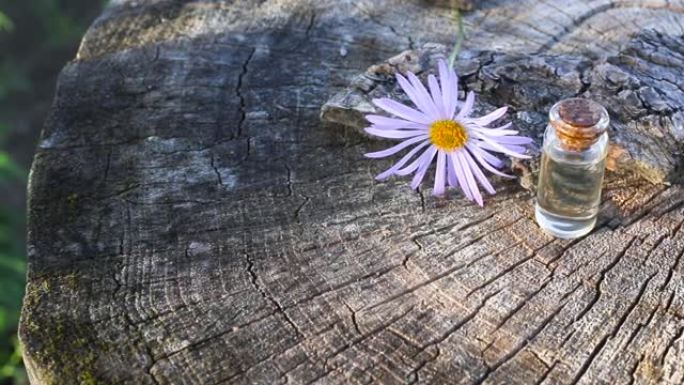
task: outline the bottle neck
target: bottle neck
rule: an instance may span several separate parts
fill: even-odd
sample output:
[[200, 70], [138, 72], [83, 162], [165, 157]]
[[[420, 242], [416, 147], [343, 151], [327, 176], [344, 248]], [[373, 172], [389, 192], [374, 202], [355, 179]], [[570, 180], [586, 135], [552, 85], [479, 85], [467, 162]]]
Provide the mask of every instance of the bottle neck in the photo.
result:
[[572, 98], [563, 100], [555, 104], [551, 109], [549, 113], [549, 123], [555, 130], [560, 146], [567, 151], [582, 152], [594, 145], [604, 134], [607, 130], [609, 122], [609, 117], [607, 111], [599, 104], [588, 99], [576, 98]]
[[546, 155], [561, 163], [586, 164], [592, 164], [599, 161], [607, 155], [608, 139], [607, 133], [603, 133], [596, 141], [589, 146], [581, 150], [568, 149], [562, 140], [558, 137], [558, 132], [550, 123], [545, 130], [544, 139], [542, 150]]
[[597, 142], [603, 133], [603, 132], [598, 131], [593, 127], [580, 127], [571, 125], [561, 120], [550, 121], [551, 126], [553, 126], [560, 145], [565, 149], [569, 151], [581, 152], [587, 149]]

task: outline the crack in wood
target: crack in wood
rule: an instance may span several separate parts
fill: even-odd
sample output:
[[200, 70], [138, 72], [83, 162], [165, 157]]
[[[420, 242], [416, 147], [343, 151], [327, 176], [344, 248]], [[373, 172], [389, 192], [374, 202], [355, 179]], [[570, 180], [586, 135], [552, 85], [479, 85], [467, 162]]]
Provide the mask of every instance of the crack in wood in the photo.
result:
[[682, 340], [684, 340], [684, 326], [682, 326], [679, 330], [673, 337], [669, 339], [663, 352], [661, 356], [659, 357], [660, 365], [663, 366], [666, 358], [676, 342]]
[[366, 333], [359, 336], [346, 343], [325, 357], [323, 363], [324, 372], [320, 375], [305, 384], [312, 384], [323, 378], [336, 369], [334, 368], [328, 370], [328, 362], [342, 353], [351, 348], [355, 345], [385, 330], [398, 321], [403, 318], [409, 313], [415, 309], [415, 306], [410, 306], [407, 310], [400, 314], [391, 318], [388, 322], [379, 324], [381, 325], [372, 329]]
[[473, 383], [475, 385], [482, 385], [489, 377], [489, 376], [498, 370], [502, 366], [513, 358], [521, 351], [528, 346], [530, 342], [534, 340], [544, 329], [563, 309], [567, 305], [567, 301], [564, 302], [543, 319], [541, 323], [535, 327], [530, 334], [526, 336], [501, 358], [494, 365], [488, 366], [484, 374], [476, 379]]
[[657, 272], [649, 276], [642, 284], [637, 295], [620, 318], [616, 325], [610, 333], [606, 334], [594, 348], [582, 365], [572, 381], [572, 384], [578, 384], [584, 375], [585, 376], [594, 360], [603, 349], [608, 341], [614, 338], [621, 329], [627, 319], [639, 303], [639, 301], [644, 294], [648, 285]]
[[[534, 250], [527, 256], [517, 261], [511, 265], [506, 267], [502, 270], [490, 278], [484, 281], [480, 284], [473, 288], [469, 290], [465, 297], [467, 300], [471, 295], [495, 282], [502, 277], [507, 275], [518, 267], [529, 261], [534, 259], [538, 251], [548, 245], [548, 243], [541, 247]], [[510, 246], [511, 249], [516, 247], [520, 245], [524, 245], [524, 241], [521, 240]], [[497, 253], [495, 256], [499, 254]]]
[[247, 57], [242, 66], [242, 72], [238, 76], [237, 84], [235, 89], [235, 93], [239, 100], [239, 111], [240, 115], [237, 127], [237, 132], [236, 136], [239, 137], [242, 135], [243, 126], [245, 122], [247, 117], [246, 112], [246, 101], [244, 96], [242, 90], [244, 79], [248, 72], [248, 67], [256, 51], [256, 48], [251, 48], [251, 50]]
[[353, 327], [357, 334], [361, 335], [363, 334], [360, 329], [359, 325], [357, 321], [356, 311], [351, 308], [345, 301], [342, 301], [342, 302], [348, 310], [350, 312], [350, 316], [352, 323]]
[[[608, 272], [612, 270], [622, 259], [637, 239], [636, 237], [632, 237], [625, 247], [619, 252], [616, 255], [603, 269], [598, 272], [598, 276], [599, 276], [594, 285], [594, 295], [590, 301], [585, 306], [574, 319], [573, 324], [568, 325], [568, 328], [575, 323], [582, 320], [587, 313], [593, 308], [600, 299], [602, 291], [601, 286]], [[566, 337], [566, 341], [572, 333], [571, 333]]]
[[250, 276], [250, 282], [254, 288], [258, 291], [263, 298], [272, 304], [275, 308], [277, 313], [283, 316], [285, 320], [292, 328], [297, 336], [301, 338], [305, 336], [300, 329], [277, 300], [273, 296], [268, 294], [262, 287], [258, 282], [258, 278], [254, 269], [254, 264], [248, 253], [244, 253], [245, 257], [248, 263], [247, 270]]
[[429, 347], [436, 346], [436, 354], [429, 359], [422, 362], [407, 376], [411, 379], [409, 383], [414, 384], [419, 381], [419, 371], [423, 369], [428, 363], [437, 359], [440, 354], [439, 345], [456, 332], [467, 323], [476, 317], [479, 312], [486, 306], [487, 301], [499, 294], [504, 289], [500, 289], [488, 295], [471, 311], [464, 317], [450, 327], [443, 333], [435, 339], [422, 346], [416, 355], [427, 350]]
[[553, 35], [546, 43], [542, 44], [536, 52], [536, 54], [540, 54], [549, 51], [556, 43], [560, 42], [563, 38], [571, 33], [590, 19], [602, 13], [615, 8], [616, 4], [610, 1], [609, 3], [603, 4], [591, 9], [577, 17], [572, 17], [573, 21], [572, 25], [570, 27], [564, 26], [559, 34]]

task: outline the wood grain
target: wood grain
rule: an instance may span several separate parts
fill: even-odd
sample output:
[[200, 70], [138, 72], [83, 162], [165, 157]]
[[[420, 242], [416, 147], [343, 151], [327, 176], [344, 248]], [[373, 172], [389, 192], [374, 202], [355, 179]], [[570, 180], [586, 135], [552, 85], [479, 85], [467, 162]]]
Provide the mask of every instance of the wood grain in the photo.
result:
[[[378, 184], [372, 177], [390, 162], [369, 162], [361, 154], [386, 146], [339, 127], [326, 127], [319, 119], [321, 105], [372, 64], [429, 42], [450, 44], [456, 31], [449, 11], [420, 0], [310, 0], [230, 1], [115, 0], [86, 34], [76, 60], [66, 65], [34, 159], [29, 188], [29, 274], [20, 332], [32, 384], [584, 384], [676, 384], [684, 382], [684, 197], [681, 185], [652, 185], [633, 173], [617, 174], [607, 182], [598, 229], [575, 242], [555, 240], [540, 232], [533, 221], [532, 195], [514, 182], [497, 181], [499, 192], [481, 209], [452, 194], [446, 200], [410, 190], [402, 179]], [[650, 28], [681, 42], [683, 5], [678, 1], [523, 1], [480, 1], [466, 17], [466, 51], [497, 51], [503, 54], [570, 54], [591, 60], [621, 54], [637, 32]]]

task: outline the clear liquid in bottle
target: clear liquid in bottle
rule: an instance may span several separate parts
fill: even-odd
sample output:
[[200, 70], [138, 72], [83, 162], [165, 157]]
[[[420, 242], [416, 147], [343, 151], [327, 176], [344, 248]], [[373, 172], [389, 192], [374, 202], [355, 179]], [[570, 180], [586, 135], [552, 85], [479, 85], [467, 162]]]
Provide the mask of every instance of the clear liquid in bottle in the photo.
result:
[[562, 238], [574, 238], [587, 234], [595, 225], [600, 202], [601, 190], [605, 166], [605, 158], [597, 162], [586, 164], [581, 163], [575, 164], [557, 161], [547, 154], [543, 154], [542, 159], [536, 213], [537, 221], [553, 235]]
[[[608, 120], [607, 111], [595, 103], [582, 99], [570, 99], [561, 102], [552, 108], [550, 115], [551, 121], [545, 133], [535, 211], [536, 220], [542, 229], [548, 233], [559, 238], [575, 238], [587, 234], [594, 228], [599, 208], [606, 159], [608, 139], [606, 131]], [[578, 120], [567, 117], [581, 116], [585, 125], [573, 126]], [[591, 115], [592, 111], [597, 112], [592, 119]], [[561, 119], [566, 111], [566, 120]]]

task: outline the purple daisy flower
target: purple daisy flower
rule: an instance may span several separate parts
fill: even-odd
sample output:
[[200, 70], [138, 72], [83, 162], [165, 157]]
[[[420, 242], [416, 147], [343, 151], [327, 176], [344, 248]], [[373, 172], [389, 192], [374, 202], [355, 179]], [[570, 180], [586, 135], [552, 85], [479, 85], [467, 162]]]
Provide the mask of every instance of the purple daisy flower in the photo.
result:
[[370, 158], [385, 158], [413, 146], [395, 165], [378, 175], [375, 179], [384, 180], [393, 175], [403, 176], [415, 173], [411, 186], [414, 190], [419, 186], [436, 156], [436, 169], [433, 196], [444, 195], [447, 184], [452, 187], [459, 187], [467, 198], [483, 207], [483, 200], [478, 183], [490, 194], [494, 194], [495, 190], [481, 169], [485, 169], [494, 174], [513, 178], [497, 170], [505, 164], [491, 153], [499, 153], [518, 158], [530, 158], [524, 154], [526, 145], [533, 139], [516, 135], [518, 131], [510, 130], [511, 123], [497, 128], [486, 127], [506, 114], [507, 107], [500, 108], [483, 117], [472, 117], [475, 96], [472, 91], [468, 93], [465, 102], [458, 102], [458, 79], [454, 70], [448, 67], [442, 59], [439, 63], [439, 80], [433, 75], [428, 76], [428, 90], [413, 73], [407, 72], [407, 78], [397, 73], [398, 83], [417, 109], [412, 108], [387, 98], [372, 100], [376, 106], [396, 117], [394, 118], [377, 115], [365, 116], [372, 126], [365, 128], [367, 133], [384, 138], [399, 139], [403, 142], [385, 150], [366, 154]]

